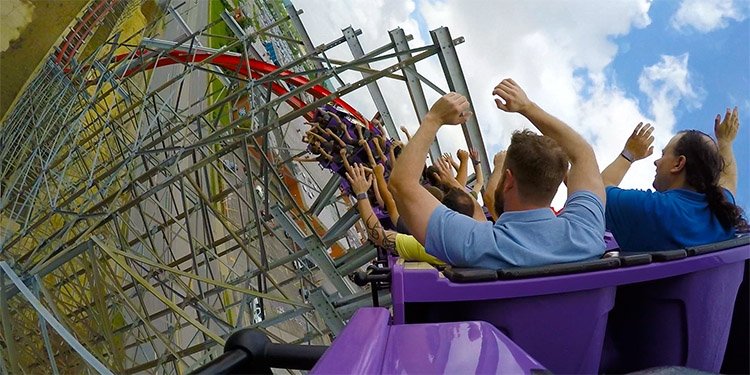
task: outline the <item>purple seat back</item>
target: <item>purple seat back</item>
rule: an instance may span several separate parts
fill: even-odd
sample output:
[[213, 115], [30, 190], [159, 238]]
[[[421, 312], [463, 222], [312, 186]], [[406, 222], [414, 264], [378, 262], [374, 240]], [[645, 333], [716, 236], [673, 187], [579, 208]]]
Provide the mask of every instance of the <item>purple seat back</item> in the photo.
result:
[[594, 373], [599, 367], [599, 357], [601, 353], [608, 315], [614, 304], [615, 287], [608, 287], [577, 292], [489, 301], [468, 309], [467, 314], [473, 318], [474, 315], [486, 317], [487, 321], [497, 327], [520, 346], [555, 373]]
[[[714, 372], [719, 370], [726, 345], [736, 293], [742, 278], [742, 265], [750, 256], [750, 246], [744, 238], [743, 245], [719, 251], [700, 251], [696, 248], [681, 252], [695, 255], [680, 259], [585, 273], [477, 283], [453, 283], [433, 268], [400, 262], [393, 264], [392, 290], [394, 324], [448, 321], [482, 320], [492, 323], [553, 372], [569, 373], [578, 372], [599, 372], [603, 342], [607, 347], [602, 362], [601, 371], [625, 371], [657, 366], [684, 366]], [[613, 320], [607, 325], [607, 316], [614, 304], [616, 312], [610, 314]]]
[[615, 241], [614, 235], [609, 232], [605, 232], [604, 240], [605, 242], [605, 252], [607, 251], [618, 250], [619, 248], [619, 244], [617, 244], [616, 239]]
[[[598, 370], [608, 313], [614, 304], [615, 286], [589, 287], [575, 283], [576, 275], [569, 275], [526, 280], [500, 281], [470, 284], [458, 284], [441, 277], [435, 269], [406, 269], [397, 263], [393, 268], [392, 291], [394, 306], [394, 323], [412, 323], [478, 320], [489, 322], [550, 370], [559, 373], [592, 373]], [[540, 279], [548, 279], [540, 285]]]
[[359, 308], [341, 333], [312, 369], [309, 374], [377, 374], [381, 373], [386, 345], [388, 339], [390, 314], [385, 308]]
[[743, 261], [673, 277], [629, 285], [620, 286], [617, 293], [616, 306], [610, 315], [601, 368], [602, 372], [625, 372], [660, 366], [682, 366], [712, 372], [720, 370], [729, 334], [734, 304], [743, 274]]
[[546, 372], [543, 366], [502, 333], [486, 322], [467, 322], [389, 326], [389, 311], [383, 308], [360, 308], [340, 334], [310, 372], [310, 374], [352, 374], [443, 373], [448, 374], [483, 373], [531, 374], [535, 372]]

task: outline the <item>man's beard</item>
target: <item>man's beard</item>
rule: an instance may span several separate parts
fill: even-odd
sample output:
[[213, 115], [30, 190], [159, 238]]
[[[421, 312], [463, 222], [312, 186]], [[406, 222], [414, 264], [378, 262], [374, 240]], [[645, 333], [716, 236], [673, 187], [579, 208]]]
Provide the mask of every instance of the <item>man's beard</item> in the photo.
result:
[[494, 205], [495, 211], [498, 217], [498, 218], [503, 214], [504, 210], [504, 198], [503, 191], [504, 181], [504, 177], [499, 183], [496, 189], [495, 194], [495, 200]]

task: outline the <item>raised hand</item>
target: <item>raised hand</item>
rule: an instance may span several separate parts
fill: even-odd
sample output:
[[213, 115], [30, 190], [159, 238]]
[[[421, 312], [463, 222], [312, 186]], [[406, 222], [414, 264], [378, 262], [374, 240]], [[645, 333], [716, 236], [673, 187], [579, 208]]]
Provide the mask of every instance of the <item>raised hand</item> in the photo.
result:
[[377, 122], [379, 124], [382, 117], [381, 113], [380, 112], [376, 112], [372, 119], [370, 121], [371, 123], [375, 123]]
[[475, 148], [471, 148], [469, 151], [469, 155], [472, 161], [472, 163], [476, 165], [476, 164], [480, 163], [479, 155], [478, 152]]
[[454, 186], [460, 188], [462, 187], [460, 183], [456, 180], [456, 178], [453, 174], [451, 166], [449, 162], [443, 159], [440, 159], [434, 164], [438, 172], [438, 177], [442, 183], [448, 186]]
[[469, 158], [469, 152], [465, 150], [459, 149], [457, 152], [457, 156], [460, 161], [463, 162], [468, 160]]
[[406, 136], [407, 140], [409, 140], [411, 139], [411, 135], [408, 130], [405, 126], [401, 126], [400, 129]]
[[627, 154], [635, 161], [643, 159], [653, 154], [654, 148], [652, 144], [654, 140], [652, 134], [654, 127], [648, 123], [644, 125], [641, 121], [635, 128], [633, 132], [626, 142], [624, 149], [623, 154]]
[[441, 125], [455, 125], [464, 123], [473, 114], [469, 110], [470, 106], [468, 100], [462, 95], [452, 92], [445, 95], [433, 104], [426, 116], [431, 118]]
[[714, 130], [717, 141], [720, 154], [724, 162], [724, 167], [720, 174], [719, 185], [727, 189], [735, 195], [737, 191], [738, 172], [737, 163], [733, 150], [733, 142], [737, 135], [739, 124], [739, 118], [738, 109], [736, 106], [731, 113], [728, 107], [723, 122], [718, 114], [716, 118]]
[[500, 99], [495, 99], [497, 107], [502, 110], [508, 112], [521, 112], [530, 107], [532, 103], [529, 99], [526, 94], [516, 82], [509, 78], [508, 78], [501, 81], [493, 90], [492, 94], [500, 97]]
[[372, 184], [373, 179], [373, 175], [366, 176], [366, 171], [364, 166], [358, 163], [354, 164], [350, 170], [346, 172], [346, 176], [350, 183], [352, 188], [352, 190], [355, 194], [366, 193], [370, 188]]
[[739, 126], [739, 120], [738, 107], [734, 107], [732, 112], [728, 107], [723, 121], [718, 113], [715, 119], [714, 133], [718, 143], [729, 143], [733, 142], [737, 134]]
[[446, 161], [450, 163], [451, 167], [452, 165], [454, 169], [458, 170], [459, 166], [460, 165], [456, 162], [451, 153], [444, 153], [441, 157], [441, 159]]

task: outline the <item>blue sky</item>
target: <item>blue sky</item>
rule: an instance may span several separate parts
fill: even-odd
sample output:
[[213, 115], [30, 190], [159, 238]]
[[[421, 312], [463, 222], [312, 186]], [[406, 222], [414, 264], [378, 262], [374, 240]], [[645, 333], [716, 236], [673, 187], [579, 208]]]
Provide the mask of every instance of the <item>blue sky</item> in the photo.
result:
[[[610, 73], [615, 75], [618, 83], [630, 93], [642, 96], [638, 88], [638, 80], [642, 67], [657, 62], [662, 54], [679, 55], [687, 53], [690, 78], [695, 88], [703, 92], [699, 99], [699, 107], [683, 103], [676, 107], [676, 130], [697, 129], [713, 135], [713, 119], [719, 112], [723, 115], [726, 108], [738, 106], [740, 110], [740, 130], [734, 148], [738, 164], [740, 180], [737, 197], [738, 203], [746, 209], [750, 206], [750, 129], [750, 39], [750, 21], [747, 17], [747, 2], [745, 2], [745, 20], [727, 22], [726, 27], [706, 32], [701, 32], [693, 28], [678, 30], [672, 26], [670, 20], [677, 11], [680, 3], [676, 1], [655, 1], [648, 12], [653, 22], [644, 29], [634, 30], [625, 36], [616, 38], [620, 51], [611, 66]], [[646, 100], [639, 100], [643, 113], [648, 111]]]
[[[414, 37], [411, 48], [431, 43], [428, 30], [447, 25], [453, 37], [463, 36], [466, 40], [457, 49], [470, 91], [474, 111], [481, 126], [487, 151], [491, 155], [507, 146], [512, 131], [530, 126], [522, 117], [496, 110], [490, 94], [493, 86], [506, 77], [513, 77], [537, 103], [578, 130], [594, 147], [601, 169], [609, 164], [619, 153], [635, 125], [641, 121], [655, 124], [655, 149], [660, 150], [678, 130], [693, 128], [712, 134], [714, 117], [728, 106], [740, 106], [740, 133], [734, 145], [740, 169], [738, 202], [750, 209], [749, 175], [750, 115], [750, 0], [609, 0], [605, 1], [583, 0], [417, 0], [305, 0], [294, 4], [306, 12], [301, 16], [315, 45], [340, 37], [342, 29], [350, 25], [363, 31], [360, 41], [367, 52], [389, 42], [388, 31], [399, 26]], [[418, 125], [402, 82], [380, 82], [392, 115], [398, 124], [415, 130]], [[650, 189], [654, 173], [655, 156], [635, 164], [621, 185], [627, 188]], [[466, 147], [459, 129], [444, 127], [438, 136], [445, 151]], [[437, 58], [417, 65], [421, 74], [446, 88]], [[376, 111], [365, 89], [344, 97], [365, 114]], [[351, 59], [349, 49], [342, 45], [330, 53], [329, 57]], [[427, 101], [436, 100], [439, 95], [426, 88]], [[558, 206], [564, 201], [564, 190], [555, 201]], [[349, 79], [360, 79], [355, 72]]]

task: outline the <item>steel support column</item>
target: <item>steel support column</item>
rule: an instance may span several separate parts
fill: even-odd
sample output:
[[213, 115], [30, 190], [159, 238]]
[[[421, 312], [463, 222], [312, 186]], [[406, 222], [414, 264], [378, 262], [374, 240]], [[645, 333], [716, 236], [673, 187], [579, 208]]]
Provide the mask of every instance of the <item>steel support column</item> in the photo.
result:
[[[456, 51], [454, 44], [449, 31], [447, 27], [441, 27], [430, 32], [434, 44], [439, 47], [438, 55], [449, 87], [451, 91], [456, 92], [466, 97], [471, 106], [470, 110], [476, 114]], [[484, 173], [485, 183], [490, 173], [490, 164], [485, 150], [481, 132], [476, 115], [473, 115], [462, 127], [463, 133], [469, 148], [475, 148], [479, 154], [480, 160]]]
[[314, 202], [310, 207], [309, 213], [316, 216], [320, 214], [325, 207], [330, 203], [334, 196], [339, 190], [342, 178], [337, 174], [331, 175], [331, 177], [323, 188]]
[[[172, 15], [178, 24], [182, 28], [186, 35], [192, 35], [194, 34], [189, 26], [173, 6], [169, 6], [168, 10]], [[222, 83], [225, 87], [229, 88], [232, 84], [230, 80], [225, 76], [222, 69], [218, 67], [213, 66], [209, 66], [208, 69], [214, 72], [220, 73], [216, 76]], [[193, 43], [197, 46], [201, 47], [203, 46], [199, 39], [198, 39], [196, 35], [190, 45]]]
[[318, 289], [310, 293], [309, 299], [315, 309], [334, 335], [338, 335], [344, 328], [344, 319], [338, 314], [336, 310], [328, 299], [325, 293], [322, 289]]
[[[38, 313], [39, 320], [39, 324], [41, 335], [43, 339], [45, 348], [50, 364], [53, 375], [58, 375], [59, 373], [55, 357], [53, 352], [54, 350], [50, 341], [46, 322], [41, 314], [42, 313]], [[40, 279], [38, 276], [35, 276], [34, 281], [34, 293], [37, 298], [39, 297]]]
[[[367, 84], [368, 91], [373, 100], [375, 105], [381, 116], [383, 125], [388, 132], [390, 137], [400, 140], [400, 137], [383, 96], [377, 81]], [[355, 59], [362, 58], [365, 54], [358, 39], [357, 34], [353, 28], [350, 26], [342, 30], [342, 31], [352, 54]], [[365, 79], [372, 74], [364, 72], [360, 72]], [[362, 64], [369, 69], [370, 67], [369, 63]]]
[[331, 227], [327, 233], [323, 236], [322, 240], [325, 245], [329, 246], [339, 239], [343, 237], [348, 229], [352, 227], [360, 217], [359, 213], [357, 209], [356, 205], [354, 205], [335, 223]]
[[82, 358], [86, 362], [95, 370], [101, 374], [113, 375], [111, 371], [95, 357], [69, 332], [65, 328], [41, 303], [15, 273], [5, 261], [0, 261], [0, 268], [8, 277], [26, 299], [39, 314]]
[[255, 48], [254, 48], [249, 40], [245, 40], [247, 36], [244, 30], [230, 14], [225, 9], [220, 15], [220, 16], [228, 26], [230, 30], [234, 33], [237, 38], [244, 40], [243, 44], [247, 50], [251, 57], [257, 60], [263, 60], [262, 58]]
[[[299, 16], [304, 11], [300, 10], [298, 11], [294, 6], [290, 0], [284, 0], [283, 2], [292, 23], [295, 28], [300, 35], [302, 41], [304, 46], [307, 53], [310, 53], [315, 50], [310, 38]], [[321, 62], [313, 59], [313, 64], [316, 69], [323, 70], [324, 68]]]
[[270, 210], [272, 215], [276, 221], [300, 248], [307, 249], [308, 255], [324, 275], [334, 286], [341, 295], [348, 295], [353, 293], [348, 284], [343, 280], [343, 276], [338, 272], [331, 258], [327, 253], [327, 248], [319, 237], [315, 234], [305, 238], [299, 228], [279, 205], [273, 205]]
[[[424, 117], [429, 110], [429, 107], [426, 101], [423, 89], [414, 65], [402, 68], [402, 70], [406, 79], [406, 83], [410, 98], [413, 104], [417, 117], [419, 123], [421, 123]], [[403, 29], [397, 28], [389, 32], [391, 40], [394, 46], [395, 51], [398, 53], [397, 58], [400, 63], [413, 57], [408, 44], [408, 41]], [[430, 146], [429, 153], [430, 158], [434, 162], [439, 159], [442, 154], [437, 138]]]
[[[7, 352], [8, 354], [7, 359], [10, 366], [11, 373], [20, 373], [18, 366], [16, 342], [11, 324], [11, 319], [9, 311], [9, 299], [7, 291], [5, 279], [6, 279], [4, 272], [0, 272], [0, 318], [5, 339]], [[12, 281], [9, 286], [13, 286]]]

